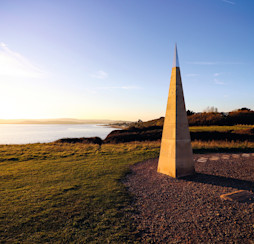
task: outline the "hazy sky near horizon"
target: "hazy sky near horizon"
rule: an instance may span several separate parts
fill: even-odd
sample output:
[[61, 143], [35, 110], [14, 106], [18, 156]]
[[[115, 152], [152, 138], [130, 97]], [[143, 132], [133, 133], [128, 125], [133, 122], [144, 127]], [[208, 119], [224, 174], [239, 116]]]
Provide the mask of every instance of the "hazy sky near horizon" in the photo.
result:
[[215, 106], [220, 111], [228, 111], [243, 107], [254, 109], [254, 30], [254, 0], [248, 0], [123, 0], [54, 0], [22, 0], [0, 0], [0, 98], [1, 108], [0, 119], [47, 118], [115, 119], [130, 120], [145, 120], [157, 118], [165, 114], [175, 43], [177, 43], [183, 85], [185, 96], [186, 108], [196, 112], [202, 111], [208, 106]]

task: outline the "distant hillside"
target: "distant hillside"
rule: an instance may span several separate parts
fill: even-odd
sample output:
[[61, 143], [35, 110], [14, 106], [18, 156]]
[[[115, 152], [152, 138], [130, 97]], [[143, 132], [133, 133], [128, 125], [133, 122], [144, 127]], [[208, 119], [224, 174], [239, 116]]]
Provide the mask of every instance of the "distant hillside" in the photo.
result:
[[[243, 108], [228, 113], [208, 112], [199, 113], [187, 112], [188, 116], [189, 126], [200, 126], [198, 127], [191, 127], [190, 133], [192, 141], [196, 140], [207, 141], [217, 140], [240, 141], [254, 141], [254, 112], [249, 109]], [[164, 117], [161, 118], [144, 122], [140, 120], [137, 122], [131, 123], [126, 127], [122, 126], [123, 130], [114, 130], [108, 135], [104, 141], [104, 143], [115, 143], [137, 141], [151, 141], [160, 140], [162, 135], [162, 130], [164, 121]], [[223, 125], [224, 130], [218, 129], [218, 126], [220, 129]], [[240, 124], [240, 126], [236, 126]]]
[[[235, 110], [228, 113], [208, 112], [199, 113], [195, 113], [190, 111], [187, 111], [188, 117], [188, 121], [190, 126], [199, 126], [220, 125], [234, 125], [241, 124], [254, 125], [254, 111], [251, 110], [247, 108], [243, 108], [241, 109]], [[162, 118], [152, 120], [145, 122], [140, 121], [138, 122], [130, 123], [128, 128], [126, 129], [137, 128], [144, 128], [156, 126], [159, 127], [163, 127], [164, 119], [164, 117], [160, 117]]]
[[164, 119], [164, 117], [160, 117], [159, 119], [156, 119], [144, 122], [141, 121], [137, 122], [130, 123], [128, 128], [126, 129], [137, 128], [142, 128], [155, 127], [153, 126], [158, 127], [163, 127]]
[[188, 121], [190, 126], [214, 125], [233, 125], [242, 124], [253, 125], [254, 123], [254, 111], [251, 110], [246, 108], [243, 108], [227, 113], [210, 112], [206, 113], [207, 112], [201, 113], [194, 113], [188, 116]]

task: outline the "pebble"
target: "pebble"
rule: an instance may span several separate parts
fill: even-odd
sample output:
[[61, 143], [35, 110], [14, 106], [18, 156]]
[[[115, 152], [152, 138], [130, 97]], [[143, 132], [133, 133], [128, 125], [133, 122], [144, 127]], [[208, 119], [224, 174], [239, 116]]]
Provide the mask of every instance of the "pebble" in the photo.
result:
[[236, 154], [232, 154], [232, 157], [235, 158], [240, 158], [240, 155]]
[[208, 158], [203, 157], [199, 157], [201, 158], [197, 159], [197, 162], [202, 162], [200, 163], [207, 162]]
[[245, 153], [241, 155], [243, 156], [241, 157], [250, 157], [250, 155]]
[[222, 159], [229, 159], [230, 156], [228, 155], [222, 155]]
[[213, 156], [209, 158], [209, 160], [214, 161], [220, 160], [219, 159], [219, 157], [217, 156]]

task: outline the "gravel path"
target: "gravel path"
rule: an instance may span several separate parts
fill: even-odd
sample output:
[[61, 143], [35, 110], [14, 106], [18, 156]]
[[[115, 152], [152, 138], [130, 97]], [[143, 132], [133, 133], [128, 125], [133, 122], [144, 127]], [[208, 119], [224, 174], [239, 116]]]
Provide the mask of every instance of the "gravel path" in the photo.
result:
[[174, 179], [162, 174], [156, 172], [157, 168], [158, 159], [149, 160], [132, 166], [132, 173], [127, 176], [124, 183], [128, 189], [134, 196], [134, 200], [133, 205], [136, 210], [132, 215], [141, 239], [141, 243], [250, 243], [254, 244], [254, 199], [245, 202], [229, 201], [224, 201], [220, 199], [220, 195], [238, 190], [246, 190], [254, 192], [254, 154], [242, 154], [238, 155], [234, 154], [205, 154], [203, 155], [194, 155], [196, 175], [182, 179]]

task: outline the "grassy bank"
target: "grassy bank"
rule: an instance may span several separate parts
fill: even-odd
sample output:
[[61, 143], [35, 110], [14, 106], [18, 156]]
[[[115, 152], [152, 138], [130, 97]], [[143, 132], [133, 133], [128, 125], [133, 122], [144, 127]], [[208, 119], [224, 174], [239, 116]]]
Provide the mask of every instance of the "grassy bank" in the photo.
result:
[[[127, 217], [131, 198], [120, 181], [129, 170], [129, 165], [146, 159], [158, 157], [159, 153], [160, 142], [137, 142], [121, 144], [105, 144], [100, 147], [96, 145], [55, 143], [43, 144], [13, 145], [0, 145], [0, 242], [15, 243], [38, 243], [43, 242], [62, 243], [66, 242], [83, 243], [89, 242], [98, 243], [115, 243], [132, 242], [138, 239], [135, 228]], [[197, 141], [193, 143], [194, 151], [216, 150], [220, 151], [227, 148], [235, 148], [246, 151], [254, 149], [254, 143], [220, 142], [210, 142], [205, 143]]]
[[224, 126], [219, 126], [213, 125], [211, 126], [190, 126], [189, 128], [190, 132], [207, 132], [205, 131], [214, 132], [212, 131], [221, 132], [225, 132], [238, 131], [250, 129], [254, 128], [254, 125], [242, 125]]
[[193, 153], [198, 153], [231, 153], [250, 152], [254, 152], [254, 142], [244, 141], [200, 141], [196, 140], [192, 142]]
[[[247, 141], [254, 142], [254, 125], [235, 125], [231, 126], [189, 126], [190, 131], [190, 135], [192, 140], [210, 141], [214, 140], [215, 141], [243, 141], [241, 142]], [[158, 126], [155, 121], [149, 122], [141, 123], [136, 126], [130, 126], [129, 128], [122, 130], [114, 130], [105, 138], [104, 143], [119, 143], [137, 141], [153, 141], [160, 140], [162, 136], [162, 126]]]

